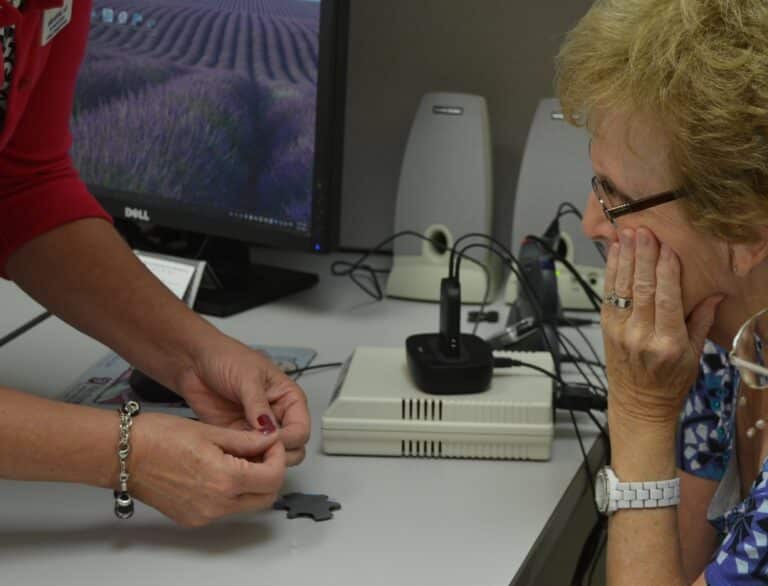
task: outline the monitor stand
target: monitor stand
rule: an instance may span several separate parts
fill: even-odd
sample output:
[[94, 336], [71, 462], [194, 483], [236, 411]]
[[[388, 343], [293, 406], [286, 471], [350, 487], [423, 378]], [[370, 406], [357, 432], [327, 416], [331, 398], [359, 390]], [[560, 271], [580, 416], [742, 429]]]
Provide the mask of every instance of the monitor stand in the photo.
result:
[[259, 306], [314, 286], [319, 280], [316, 274], [286, 269], [281, 267], [250, 263], [248, 245], [236, 241], [224, 239], [213, 239], [207, 241], [200, 259], [207, 261], [207, 267], [196, 298], [194, 309], [200, 313], [214, 316], [225, 317]]
[[314, 286], [318, 281], [318, 275], [266, 265], [255, 265], [245, 262], [219, 259], [208, 263], [195, 303], [194, 308], [197, 312], [213, 316], [226, 317], [281, 298]]
[[249, 247], [246, 243], [230, 239], [201, 235], [154, 227], [151, 233], [143, 232], [134, 224], [119, 222], [118, 227], [132, 247], [149, 251], [206, 261], [206, 270], [199, 288], [194, 308], [197, 312], [212, 316], [227, 317], [313, 287], [319, 279], [317, 274], [258, 264], [250, 264]]

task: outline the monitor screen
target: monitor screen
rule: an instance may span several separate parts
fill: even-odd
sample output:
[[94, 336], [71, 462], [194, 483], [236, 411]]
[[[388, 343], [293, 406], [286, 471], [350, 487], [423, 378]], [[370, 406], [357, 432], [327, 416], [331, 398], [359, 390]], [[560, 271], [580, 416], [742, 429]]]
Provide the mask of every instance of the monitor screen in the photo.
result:
[[78, 81], [71, 127], [73, 135], [72, 158], [83, 179], [113, 215], [166, 226], [283, 247], [327, 250], [337, 233], [340, 149], [339, 110], [343, 103], [341, 37], [347, 35], [341, 19], [340, 0], [94, 0], [89, 43]]

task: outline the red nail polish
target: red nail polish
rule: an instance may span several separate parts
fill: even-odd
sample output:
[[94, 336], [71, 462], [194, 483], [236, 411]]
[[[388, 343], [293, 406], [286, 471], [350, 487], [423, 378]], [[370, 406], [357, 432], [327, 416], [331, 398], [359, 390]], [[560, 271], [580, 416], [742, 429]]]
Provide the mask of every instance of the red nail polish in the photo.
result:
[[257, 423], [261, 426], [259, 430], [265, 435], [267, 435], [276, 432], [276, 427], [271, 417], [267, 414], [263, 414], [257, 418]]

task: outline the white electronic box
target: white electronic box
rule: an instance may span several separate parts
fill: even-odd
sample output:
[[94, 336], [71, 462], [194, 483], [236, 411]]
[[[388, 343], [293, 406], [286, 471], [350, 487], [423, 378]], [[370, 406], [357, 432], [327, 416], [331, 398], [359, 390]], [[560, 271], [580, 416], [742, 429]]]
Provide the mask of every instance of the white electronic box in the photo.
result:
[[[360, 347], [356, 349], [345, 365], [331, 402], [322, 419], [323, 447], [327, 454], [367, 455], [451, 458], [516, 459], [545, 460], [550, 459], [553, 434], [553, 386], [550, 378], [530, 368], [522, 367], [495, 369], [490, 389], [483, 393], [455, 395], [435, 395], [422, 392], [412, 382], [407, 366], [405, 348]], [[551, 372], [554, 368], [551, 356], [544, 352], [498, 352], [496, 356], [528, 362]]]

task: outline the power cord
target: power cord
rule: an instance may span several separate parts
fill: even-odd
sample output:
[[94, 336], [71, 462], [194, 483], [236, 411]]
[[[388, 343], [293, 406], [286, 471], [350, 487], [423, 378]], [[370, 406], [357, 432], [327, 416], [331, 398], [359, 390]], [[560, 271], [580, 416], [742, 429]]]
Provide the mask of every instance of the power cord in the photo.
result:
[[602, 555], [602, 553], [607, 543], [607, 531], [602, 530], [600, 539], [598, 545], [596, 549], [588, 576], [587, 584], [590, 586], [593, 584], [594, 576], [595, 571], [599, 565], [599, 561]]
[[25, 323], [0, 339], [0, 347], [4, 346], [44, 321], [53, 315], [46, 311]]
[[[523, 268], [517, 258], [510, 249], [493, 237], [483, 233], [469, 233], [459, 238], [454, 245], [449, 263], [449, 274], [458, 278], [462, 253], [468, 249], [476, 247], [485, 248], [497, 255], [517, 278], [519, 283], [523, 286], [524, 292], [532, 301], [532, 309], [535, 315], [535, 325], [540, 331], [544, 344], [552, 356], [557, 369], [559, 367], [558, 356], [550, 341], [544, 326], [543, 311], [529, 281], [524, 274]], [[481, 238], [487, 240], [491, 244], [469, 244], [456, 253], [459, 258], [454, 257], [454, 250], [458, 250], [459, 243], [470, 238]]]
[[577, 280], [587, 295], [596, 312], [600, 312], [601, 306], [602, 298], [583, 277], [570, 261], [557, 252], [546, 240], [534, 235], [527, 235], [526, 237], [536, 242], [563, 264]]
[[[587, 380], [590, 380], [581, 367], [583, 363], [589, 370], [591, 374], [597, 382], [597, 386], [599, 386], [605, 396], [607, 394], [607, 390], [598, 372], [596, 371], [594, 366], [588, 362], [582, 362], [581, 360], [577, 360], [572, 363], [576, 368], [580, 375]], [[583, 357], [583, 355], [573, 341], [566, 335], [562, 332], [558, 332], [558, 338], [563, 348], [569, 356]]]
[[[558, 206], [555, 218], [552, 224], [556, 224], [559, 220], [561, 218], [568, 215], [575, 215], [579, 220], [583, 220], [583, 216], [580, 210], [572, 202], [564, 201]], [[606, 256], [604, 248], [601, 242], [593, 241], [595, 248], [603, 261], [606, 261]]]
[[[604, 544], [607, 525], [602, 515], [597, 511], [597, 520], [583, 546], [577, 567], [572, 578], [572, 586], [582, 586], [584, 577], [589, 570], [589, 579], [591, 583]], [[534, 236], [530, 238], [561, 262], [577, 280], [587, 295], [594, 309], [599, 312], [600, 308], [601, 298], [585, 280], [569, 261], [555, 251], [547, 240]], [[558, 222], [561, 217], [570, 213], [582, 218], [581, 213], [569, 202], [562, 202], [557, 210], [556, 215], [544, 235], [551, 240], [560, 232]], [[586, 411], [599, 430], [606, 443], [606, 451], [610, 462], [610, 444], [607, 432], [590, 410]], [[583, 448], [583, 443], [579, 441], [586, 471], [589, 476], [588, 485], [594, 496], [591, 473], [586, 453]], [[604, 369], [599, 357], [589, 341], [576, 325], [577, 332], [582, 336], [595, 357], [598, 367]], [[606, 257], [604, 249], [599, 243], [595, 242], [595, 246], [601, 258], [605, 261]], [[571, 341], [563, 343], [563, 336], [557, 336], [561, 344], [570, 344], [577, 354], [581, 355]], [[580, 434], [576, 420], [571, 411], [572, 422], [578, 438]], [[583, 376], [585, 375], [577, 363], [577, 369]], [[596, 374], [591, 367], [596, 365], [587, 363], [590, 367], [592, 374]], [[603, 384], [600, 376], [595, 376], [596, 380]], [[588, 394], [584, 399], [588, 402], [592, 398]]]
[[[411, 230], [403, 230], [392, 235], [381, 241], [371, 249], [365, 252], [355, 262], [343, 261], [334, 261], [331, 265], [331, 275], [336, 276], [347, 276], [364, 292], [377, 301], [383, 300], [384, 294], [377, 275], [390, 273], [389, 269], [376, 268], [364, 263], [370, 256], [395, 240], [404, 236], [411, 236], [430, 243], [438, 247], [446, 246], [444, 242], [430, 238], [418, 232]], [[486, 289], [484, 298], [483, 307], [488, 298], [490, 285], [490, 275], [487, 267], [482, 263], [474, 258], [464, 256], [470, 261], [476, 264], [484, 271], [486, 279]], [[372, 282], [374, 289], [368, 288], [359, 280], [360, 276], [358, 271], [362, 271], [367, 278]], [[451, 260], [454, 255], [457, 242], [451, 249]]]
[[333, 368], [337, 368], [343, 366], [344, 362], [334, 362], [332, 363], [326, 363], [308, 366], [300, 368], [285, 371], [284, 374], [291, 376], [292, 375], [303, 373], [307, 371], [322, 369]]
[[580, 325], [567, 318], [561, 318], [566, 326], [572, 327], [575, 329], [587, 346], [595, 360], [593, 361], [583, 360], [584, 363], [589, 363], [600, 368], [605, 372], [605, 365], [601, 360], [594, 346], [587, 336], [583, 332]]

